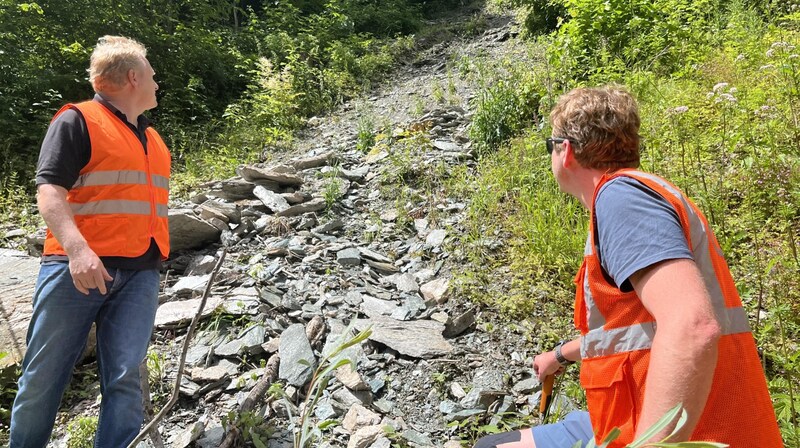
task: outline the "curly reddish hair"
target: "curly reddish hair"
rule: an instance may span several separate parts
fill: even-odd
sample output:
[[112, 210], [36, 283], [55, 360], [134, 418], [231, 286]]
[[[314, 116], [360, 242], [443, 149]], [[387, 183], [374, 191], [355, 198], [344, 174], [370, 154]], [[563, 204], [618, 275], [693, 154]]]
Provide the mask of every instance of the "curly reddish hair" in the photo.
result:
[[610, 85], [596, 88], [577, 88], [561, 96], [550, 116], [554, 137], [568, 138], [572, 145], [577, 161], [586, 168], [603, 169], [637, 168], [640, 162], [639, 137], [640, 120], [637, 103], [631, 94], [619, 86]]

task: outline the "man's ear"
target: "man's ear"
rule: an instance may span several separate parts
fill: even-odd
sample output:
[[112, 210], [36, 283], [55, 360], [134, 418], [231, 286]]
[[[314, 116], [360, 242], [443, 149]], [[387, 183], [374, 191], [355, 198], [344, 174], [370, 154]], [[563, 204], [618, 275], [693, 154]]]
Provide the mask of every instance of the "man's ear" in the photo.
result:
[[576, 161], [571, 141], [565, 140], [563, 143], [563, 153], [564, 151], [563, 164], [564, 168], [568, 168], [578, 161]]
[[131, 86], [136, 87], [138, 84], [138, 78], [135, 70], [133, 69], [129, 69], [126, 79]]

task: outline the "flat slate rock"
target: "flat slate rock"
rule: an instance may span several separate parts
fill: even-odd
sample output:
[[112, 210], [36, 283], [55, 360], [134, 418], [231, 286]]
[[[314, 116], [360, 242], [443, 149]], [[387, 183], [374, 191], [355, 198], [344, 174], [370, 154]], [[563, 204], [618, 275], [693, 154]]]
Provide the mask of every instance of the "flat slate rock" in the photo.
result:
[[453, 350], [453, 346], [446, 341], [442, 335], [445, 326], [440, 323], [430, 320], [408, 321], [402, 321], [380, 316], [374, 316], [369, 319], [357, 319], [354, 326], [360, 331], [372, 326], [372, 332], [369, 339], [383, 344], [405, 355], [420, 358], [428, 358], [450, 354]]
[[302, 214], [324, 210], [328, 206], [324, 198], [315, 198], [307, 202], [300, 204], [293, 205], [284, 211], [274, 213], [277, 216], [281, 216], [290, 217], [297, 216]]
[[[279, 371], [279, 377], [292, 385], [300, 387], [310, 381], [313, 375], [313, 371], [316, 367], [316, 359], [308, 339], [305, 332], [305, 327], [301, 324], [293, 324], [286, 329], [281, 335], [279, 353], [280, 358]], [[300, 362], [302, 360], [308, 363], [307, 365]]]
[[[188, 326], [192, 319], [195, 315], [201, 301], [201, 298], [187, 300], [168, 302], [161, 305], [157, 311], [154, 325], [158, 328], [179, 328], [184, 326]], [[207, 301], [202, 313], [203, 318], [207, 317], [213, 313], [216, 308], [220, 306], [224, 299], [217, 296], [210, 296]]]
[[282, 212], [290, 208], [290, 205], [284, 197], [261, 186], [256, 186], [253, 191], [253, 193], [268, 209], [274, 213]]
[[28, 256], [22, 252], [0, 249], [0, 352], [8, 353], [0, 361], [0, 370], [22, 362], [26, 346], [25, 342], [27, 329], [32, 313], [31, 301], [40, 264], [40, 259]]
[[239, 175], [247, 181], [256, 183], [263, 180], [275, 182], [282, 186], [299, 186], [303, 184], [303, 178], [293, 173], [288, 172], [284, 172], [285, 170], [262, 168], [251, 166], [239, 166], [236, 171]]
[[170, 243], [171, 251], [178, 251], [188, 249], [199, 248], [209, 243], [219, 241], [221, 230], [208, 222], [195, 215], [193, 211], [189, 209], [174, 209], [169, 211], [169, 223]]

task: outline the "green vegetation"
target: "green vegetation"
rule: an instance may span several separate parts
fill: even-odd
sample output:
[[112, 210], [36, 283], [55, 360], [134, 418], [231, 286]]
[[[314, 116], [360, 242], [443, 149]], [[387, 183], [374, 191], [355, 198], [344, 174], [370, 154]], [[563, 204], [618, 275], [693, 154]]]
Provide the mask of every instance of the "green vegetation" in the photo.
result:
[[73, 420], [68, 424], [67, 433], [67, 448], [91, 448], [94, 444], [94, 439], [97, 428], [98, 418], [81, 416]]
[[86, 74], [89, 56], [99, 36], [117, 33], [139, 39], [146, 47], [160, 87], [158, 107], [149, 113], [174, 153], [177, 192], [184, 191], [199, 181], [231, 174], [236, 164], [266, 156], [291, 144], [292, 133], [310, 116], [329, 110], [386, 74], [398, 58], [411, 54], [415, 41], [411, 34], [418, 30], [426, 14], [450, 8], [456, 0], [424, 2], [417, 0], [272, 0], [151, 0], [140, 2], [38, 0], [29, 2], [0, 0], [0, 128], [5, 129], [0, 144], [0, 209], [5, 219], [20, 219], [17, 204], [30, 204], [31, 200], [15, 201], [32, 193], [32, 179], [40, 142], [52, 115], [66, 102], [88, 99], [92, 93]]
[[[645, 1], [555, 0], [537, 2], [521, 0], [512, 2], [524, 8], [533, 48], [546, 48], [545, 56], [496, 73], [478, 69], [487, 90], [477, 101], [475, 118], [484, 116], [498, 124], [486, 126], [475, 120], [472, 139], [486, 145], [476, 179], [453, 187], [471, 200], [468, 229], [464, 237], [471, 265], [461, 277], [461, 291], [473, 299], [497, 307], [510, 317], [541, 318], [533, 338], [543, 350], [555, 340], [574, 333], [571, 327], [573, 287], [571, 276], [579, 267], [585, 233], [586, 213], [556, 188], [542, 141], [550, 133], [545, 119], [556, 96], [574, 87], [615, 82], [627, 86], [640, 100], [643, 143], [642, 168], [666, 176], [690, 195], [705, 211], [723, 247], [749, 315], [763, 359], [782, 434], [789, 447], [800, 443], [798, 424], [800, 370], [797, 341], [800, 337], [800, 258], [798, 254], [800, 223], [800, 10], [799, 2], [675, 0]], [[508, 128], [508, 133], [498, 134], [499, 123], [514, 123], [526, 98], [539, 98], [539, 117], [528, 115], [534, 123]], [[495, 244], [491, 235], [504, 236], [503, 245]], [[508, 85], [514, 86], [510, 96], [505, 91]], [[500, 284], [496, 278], [511, 280]]]

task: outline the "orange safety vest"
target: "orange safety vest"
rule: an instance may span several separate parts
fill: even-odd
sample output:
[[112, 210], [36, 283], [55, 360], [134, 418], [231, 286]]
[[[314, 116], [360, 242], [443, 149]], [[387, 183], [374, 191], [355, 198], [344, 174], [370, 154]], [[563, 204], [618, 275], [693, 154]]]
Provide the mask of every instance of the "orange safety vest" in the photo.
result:
[[[147, 142], [147, 154], [143, 149], [140, 139], [128, 126], [108, 109], [97, 101], [87, 101], [76, 104], [68, 104], [56, 113], [53, 119], [69, 108], [77, 109], [85, 119], [91, 144], [91, 156], [89, 162], [81, 171], [77, 181], [67, 194], [67, 200], [72, 210], [77, 227], [93, 251], [99, 256], [137, 257], [143, 255], [150, 246], [151, 237], [155, 241], [164, 260], [169, 254], [168, 207], [169, 184], [171, 157], [166, 145], [156, 131], [151, 126], [146, 130]], [[66, 255], [65, 251], [48, 228], [43, 255]]]
[[635, 291], [623, 292], [606, 278], [597, 253], [598, 244], [595, 225], [594, 201], [602, 185], [613, 178], [624, 176], [636, 179], [665, 198], [677, 212], [688, 244], [708, 290], [722, 333], [718, 349], [718, 359], [708, 400], [691, 440], [723, 442], [734, 448], [775, 448], [783, 445], [764, 376], [746, 314], [717, 240], [700, 210], [671, 183], [655, 175], [626, 169], [604, 176], [596, 187], [592, 204], [591, 223], [582, 266], [576, 278], [575, 324], [581, 333], [581, 385], [585, 389], [590, 418], [598, 443], [615, 427], [621, 428], [622, 434], [610, 447], [621, 447], [633, 441], [644, 398], [651, 346], [656, 333], [656, 322], [642, 304]]

